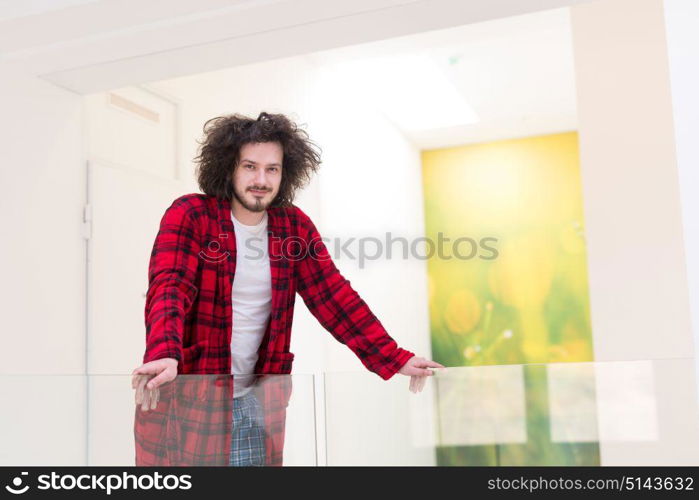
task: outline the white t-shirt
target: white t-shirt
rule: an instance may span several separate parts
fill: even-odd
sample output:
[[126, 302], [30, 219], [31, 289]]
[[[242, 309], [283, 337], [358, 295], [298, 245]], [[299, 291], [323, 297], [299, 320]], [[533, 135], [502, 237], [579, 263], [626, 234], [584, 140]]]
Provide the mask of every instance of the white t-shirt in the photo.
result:
[[270, 317], [271, 309], [271, 273], [268, 249], [267, 222], [267, 212], [256, 226], [243, 225], [231, 214], [235, 232], [237, 254], [236, 267], [232, 288], [233, 324], [231, 346], [232, 363], [231, 368], [232, 374], [237, 375], [234, 379], [234, 397], [242, 396], [250, 390], [255, 377], [245, 377], [239, 375], [252, 374], [258, 358], [257, 352], [259, 348]]

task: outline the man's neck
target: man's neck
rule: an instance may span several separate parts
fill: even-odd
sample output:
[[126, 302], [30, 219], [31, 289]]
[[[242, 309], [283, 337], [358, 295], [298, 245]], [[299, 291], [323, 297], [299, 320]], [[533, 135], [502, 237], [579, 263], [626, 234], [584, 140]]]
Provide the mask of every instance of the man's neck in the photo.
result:
[[231, 208], [233, 216], [241, 223], [247, 225], [254, 226], [261, 222], [264, 216], [266, 211], [258, 212], [254, 212], [247, 209], [240, 204], [237, 199], [233, 198], [231, 204]]

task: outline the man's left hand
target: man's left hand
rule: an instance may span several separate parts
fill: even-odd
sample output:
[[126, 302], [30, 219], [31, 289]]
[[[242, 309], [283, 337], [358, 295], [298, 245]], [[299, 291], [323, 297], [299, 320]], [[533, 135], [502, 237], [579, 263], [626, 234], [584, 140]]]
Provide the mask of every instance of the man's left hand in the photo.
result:
[[409, 390], [414, 393], [422, 391], [427, 377], [435, 375], [433, 374], [435, 373], [427, 368], [445, 368], [444, 366], [434, 361], [428, 360], [422, 357], [412, 356], [398, 372], [398, 373], [411, 377]]

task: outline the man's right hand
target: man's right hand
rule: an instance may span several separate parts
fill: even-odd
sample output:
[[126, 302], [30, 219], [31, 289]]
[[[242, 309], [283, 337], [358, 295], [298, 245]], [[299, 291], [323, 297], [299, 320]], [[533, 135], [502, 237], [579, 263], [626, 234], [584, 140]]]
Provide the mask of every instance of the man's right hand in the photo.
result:
[[162, 358], [144, 364], [132, 371], [132, 388], [136, 390], [135, 399], [137, 405], [141, 405], [142, 412], [156, 408], [159, 397], [159, 386], [174, 379], [177, 375], [177, 371], [178, 361], [173, 358]]

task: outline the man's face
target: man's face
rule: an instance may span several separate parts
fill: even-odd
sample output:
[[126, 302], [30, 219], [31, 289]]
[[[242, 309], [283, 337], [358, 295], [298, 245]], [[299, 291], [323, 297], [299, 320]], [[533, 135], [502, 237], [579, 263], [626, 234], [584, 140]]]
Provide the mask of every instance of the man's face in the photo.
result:
[[233, 177], [233, 193], [236, 200], [246, 209], [253, 212], [260, 212], [266, 210], [278, 194], [282, 177], [283, 148], [279, 142], [265, 142], [263, 143], [248, 143], [241, 147], [238, 165], [234, 168]]

